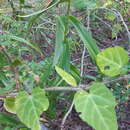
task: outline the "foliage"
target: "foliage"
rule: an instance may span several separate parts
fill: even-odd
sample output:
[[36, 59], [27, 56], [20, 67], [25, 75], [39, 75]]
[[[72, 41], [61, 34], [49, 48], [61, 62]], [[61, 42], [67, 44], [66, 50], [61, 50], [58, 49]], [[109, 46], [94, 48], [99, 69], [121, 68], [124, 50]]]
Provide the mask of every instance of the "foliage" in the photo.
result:
[[[76, 111], [82, 113], [79, 116], [86, 122], [91, 125], [94, 129], [99, 130], [103, 129], [108, 130], [110, 129], [117, 130], [117, 125], [116, 114], [114, 108], [115, 110], [116, 103], [114, 98], [112, 94], [109, 89], [105, 88], [107, 87], [101, 83], [93, 83], [90, 89], [90, 92], [88, 93], [84, 91], [80, 91], [76, 93], [74, 99]], [[98, 122], [97, 119], [95, 117], [98, 117]], [[83, 106], [85, 107], [82, 107]], [[91, 113], [93, 114], [90, 114]]]
[[[45, 92], [39, 88], [35, 88], [37, 89], [32, 90], [32, 94], [30, 95], [29, 95], [25, 92], [23, 92], [19, 93], [19, 94], [16, 98], [16, 103], [15, 105], [16, 113], [22, 122], [27, 125], [27, 126], [33, 130], [38, 130], [42, 129], [40, 127], [39, 117], [44, 110], [45, 112], [48, 108], [49, 104], [48, 100], [45, 95]], [[27, 113], [29, 114], [26, 114]]]
[[100, 52], [97, 45], [95, 41], [92, 37], [90, 33], [86, 31], [85, 27], [81, 24], [80, 25], [79, 21], [74, 18], [75, 17], [70, 16], [70, 20], [71, 20], [74, 26], [79, 34], [79, 35], [84, 43], [86, 48], [87, 48], [88, 51], [90, 55], [94, 62], [95, 60], [96, 55]]
[[122, 73], [123, 73], [124, 69], [125, 70], [124, 66], [128, 64], [128, 53], [122, 48], [118, 46], [112, 48], [108, 48], [104, 50], [98, 54], [96, 60], [97, 58], [97, 64], [99, 67], [102, 73], [107, 75], [111, 77], [116, 76]]
[[18, 126], [23, 125], [23, 124], [15, 119], [16, 118], [10, 117], [10, 115], [4, 113], [0, 113], [0, 124], [3, 125], [14, 127], [15, 125], [15, 127]]
[[[0, 97], [4, 102], [4, 107], [11, 115], [0, 112], [0, 124], [3, 129], [15, 129], [22, 126], [21, 130], [24, 129], [41, 130], [42, 123], [40, 117], [42, 114], [46, 114], [46, 118], [49, 117], [55, 118], [56, 114], [56, 107], [58, 99], [64, 99], [74, 103], [75, 109], [83, 121], [87, 123], [96, 130], [117, 130], [118, 128], [117, 121], [118, 117], [115, 110], [118, 104], [129, 100], [129, 81], [127, 75], [129, 79], [129, 58], [127, 50], [127, 44], [120, 46], [114, 45], [114, 47], [104, 48], [101, 52], [102, 46], [101, 39], [105, 40], [104, 35], [108, 35], [107, 32], [100, 37], [96, 36], [90, 31], [92, 27], [97, 25], [98, 27], [95, 32], [102, 28], [106, 29], [106, 27], [100, 25], [99, 21], [103, 22], [112, 35], [108, 37], [115, 40], [123, 32], [127, 31], [129, 38], [129, 32], [126, 22], [121, 19], [129, 14], [129, 0], [121, 2], [109, 0], [102, 1], [92, 0], [44, 0], [44, 8], [42, 2], [35, 1], [34, 5], [24, 0], [14, 1], [11, 0], [6, 2], [0, 1], [0, 35]], [[89, 56], [88, 62], [95, 66], [95, 75], [84, 75], [82, 73], [84, 66], [84, 57], [85, 51]], [[81, 64], [75, 65], [72, 60], [76, 56], [72, 53], [78, 48], [79, 50], [81, 42], [84, 47]], [[87, 16], [88, 24], [84, 23], [84, 18], [75, 15], [71, 10], [84, 12]], [[86, 82], [83, 86], [81, 85], [85, 76], [91, 81], [95, 79], [95, 82], [88, 86]], [[59, 91], [66, 91], [74, 91], [67, 96], [62, 95]], [[117, 10], [121, 6], [122, 8], [119, 13]], [[35, 5], [40, 5], [38, 11]], [[122, 80], [123, 75], [124, 76], [125, 84]], [[55, 47], [53, 50], [53, 44], [55, 41]], [[79, 67], [81, 67], [81, 73], [80, 75]], [[94, 22], [92, 21], [96, 19], [99, 19]], [[126, 89], [122, 87], [126, 85]], [[65, 107], [63, 111], [67, 111]], [[59, 11], [61, 13], [55, 13]], [[101, 14], [102, 20], [100, 17]]]
[[7, 97], [4, 101], [4, 107], [8, 112], [16, 114], [14, 113], [16, 113], [15, 104], [15, 97]]
[[57, 18], [57, 22], [56, 35], [56, 40], [55, 51], [55, 55], [53, 63], [55, 66], [57, 64], [61, 56], [63, 55], [64, 47], [63, 42], [64, 44], [64, 39], [65, 35], [64, 37], [65, 33], [64, 35], [65, 29], [65, 21], [66, 17], [64, 16], [60, 16]]
[[69, 84], [73, 86], [77, 86], [77, 84], [74, 78], [69, 74], [57, 66], [55, 66], [55, 68], [58, 74]]
[[77, 1], [73, 0], [72, 1], [72, 3], [75, 8], [87, 8], [85, 7], [90, 8], [92, 8], [97, 7], [97, 3], [96, 2], [97, 0], [90, 0], [92, 1], [86, 0], [75, 0]]

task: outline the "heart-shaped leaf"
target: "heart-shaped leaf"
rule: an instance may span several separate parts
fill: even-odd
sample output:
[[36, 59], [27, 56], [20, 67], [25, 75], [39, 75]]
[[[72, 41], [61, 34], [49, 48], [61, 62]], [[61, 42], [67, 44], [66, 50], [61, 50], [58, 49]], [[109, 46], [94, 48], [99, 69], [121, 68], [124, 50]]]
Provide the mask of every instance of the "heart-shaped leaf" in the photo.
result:
[[35, 90], [34, 88], [31, 95], [27, 94], [29, 93], [24, 92], [20, 92], [18, 96], [16, 98], [16, 112], [21, 121], [25, 124], [25, 125], [33, 130], [41, 130], [39, 119], [40, 115], [42, 114], [42, 112], [47, 110], [49, 105], [49, 102], [46, 96], [45, 95], [45, 91], [43, 91], [43, 90], [39, 88], [35, 88]]
[[105, 87], [106, 86], [100, 83], [95, 83], [91, 86], [90, 91], [90, 93], [86, 93], [88, 92], [82, 90], [82, 91], [76, 93], [74, 98], [74, 102], [75, 106], [77, 112], [81, 113], [80, 116], [82, 120], [86, 122], [90, 125], [96, 130], [117, 130], [117, 125], [116, 114], [114, 109], [116, 104], [115, 101], [115, 99], [112, 94], [110, 90]]
[[123, 68], [125, 64], [126, 65], [128, 62], [128, 54], [122, 47], [116, 46], [117, 47], [108, 48], [99, 53], [96, 58], [97, 64], [100, 69], [100, 70], [102, 73], [111, 77], [118, 75], [123, 72]]

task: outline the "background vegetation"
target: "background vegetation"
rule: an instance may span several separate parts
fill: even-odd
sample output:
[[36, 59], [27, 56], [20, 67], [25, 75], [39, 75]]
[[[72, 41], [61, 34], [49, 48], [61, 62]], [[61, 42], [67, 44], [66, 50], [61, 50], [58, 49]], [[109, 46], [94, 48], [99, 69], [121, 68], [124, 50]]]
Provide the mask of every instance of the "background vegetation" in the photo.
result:
[[26, 130], [30, 129], [35, 130], [44, 130], [48, 129], [57, 130], [89, 130], [93, 129], [100, 130], [118, 130], [116, 129], [126, 130], [130, 130], [130, 77], [129, 73], [130, 65], [129, 61], [130, 45], [130, 0], [15, 0], [0, 0], [0, 129], [5, 130]]

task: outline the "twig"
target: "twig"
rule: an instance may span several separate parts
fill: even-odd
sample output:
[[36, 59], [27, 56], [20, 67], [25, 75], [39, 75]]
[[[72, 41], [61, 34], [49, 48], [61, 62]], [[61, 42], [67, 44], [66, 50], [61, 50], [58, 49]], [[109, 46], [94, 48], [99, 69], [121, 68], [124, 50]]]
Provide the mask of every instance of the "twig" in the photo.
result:
[[95, 15], [94, 15], [96, 18], [106, 25], [110, 28], [112, 29], [111, 25], [110, 25], [104, 21], [99, 17]]
[[67, 118], [71, 112], [74, 105], [74, 101], [73, 101], [68, 111], [65, 115], [62, 121], [61, 126], [61, 130], [63, 130], [65, 122], [67, 119]]
[[[75, 91], [76, 92], [82, 90], [89, 90], [91, 85], [79, 85], [78, 87], [72, 86], [57, 86], [59, 87], [51, 86], [47, 87], [42, 90], [49, 91], [70, 91], [68, 92]], [[130, 79], [130, 74], [128, 75], [121, 76], [116, 79], [109, 80], [105, 80], [101, 83], [108, 84], [114, 82], [115, 82], [126, 79]], [[4, 96], [0, 96], [1, 98], [5, 98], [7, 96], [13, 97], [18, 95], [17, 91], [16, 93], [14, 92], [15, 93], [11, 93], [9, 94]], [[29, 90], [28, 93], [31, 93]]]
[[[76, 62], [82, 59], [80, 58], [76, 58], [78, 59], [74, 59], [74, 60], [70, 62], [72, 63]], [[87, 59], [89, 56], [90, 55], [87, 55], [83, 57]]]
[[116, 12], [117, 12], [117, 13], [119, 16], [121, 20], [121, 21], [125, 28], [127, 32], [129, 40], [130, 40], [130, 32], [127, 25], [126, 24], [120, 12], [119, 13], [116, 9], [112, 9]]
[[89, 8], [89, 10], [93, 10], [104, 9], [111, 12], [115, 14], [117, 18], [120, 17], [120, 20], [124, 26], [127, 32], [129, 40], [130, 40], [130, 32], [127, 25], [126, 24], [120, 12], [113, 8], [110, 9], [105, 7], [99, 7], [97, 8]]
[[123, 75], [125, 76], [121, 76], [115, 79], [109, 80], [104, 80], [103, 83], [106, 84], [110, 84], [108, 83], [119, 81], [119, 80], [130, 79], [130, 75]]
[[84, 46], [82, 55], [81, 62], [81, 70], [80, 68], [81, 72], [80, 74], [82, 78], [83, 75], [84, 67], [84, 61], [86, 49], [85, 44]]
[[[66, 86], [52, 87], [54, 86], [47, 87], [42, 90], [47, 91], [64, 91], [62, 92], [67, 91], [72, 92], [73, 91], [78, 92], [76, 91], [85, 90], [89, 90], [89, 86], [87, 85], [82, 85], [77, 87], [73, 86]], [[1, 95], [0, 98], [13, 97], [17, 96], [18, 94], [17, 89], [16, 92], [12, 93], [12, 92], [7, 95]], [[31, 91], [28, 91], [28, 93], [31, 93]]]
[[84, 89], [87, 90], [89, 89], [89, 86], [86, 86], [82, 87], [51, 87], [43, 89], [46, 91], [79, 91]]
[[[81, 60], [81, 70], [80, 68], [81, 74], [80, 72], [81, 78], [83, 76], [84, 66], [84, 61], [86, 49], [85, 44], [84, 46]], [[88, 14], [87, 21], [87, 29], [89, 32], [90, 26], [90, 13], [88, 9], [87, 10]]]

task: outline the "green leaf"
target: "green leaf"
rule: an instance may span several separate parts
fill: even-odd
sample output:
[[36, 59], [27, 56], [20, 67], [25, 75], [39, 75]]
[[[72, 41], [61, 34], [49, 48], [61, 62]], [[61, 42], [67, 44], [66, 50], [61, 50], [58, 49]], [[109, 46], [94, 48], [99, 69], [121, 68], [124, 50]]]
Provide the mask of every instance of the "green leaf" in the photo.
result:
[[122, 47], [116, 46], [117, 47], [108, 48], [104, 50], [98, 54], [96, 59], [98, 67], [100, 68], [100, 70], [102, 73], [111, 77], [118, 75], [122, 73], [124, 69], [123, 67], [128, 63], [128, 54]]
[[115, 38], [119, 32], [120, 31], [122, 30], [122, 26], [119, 24], [114, 24], [112, 31], [112, 38]]
[[25, 2], [25, 0], [20, 0], [20, 4], [24, 4]]
[[115, 109], [116, 102], [115, 104], [115, 99], [112, 94], [110, 90], [107, 88], [106, 88], [104, 84], [100, 83], [95, 83], [91, 86], [90, 91], [90, 93], [88, 93], [85, 91], [83, 91], [83, 90], [76, 93], [74, 98], [74, 102], [76, 110], [76, 111], [80, 113], [80, 115], [79, 115], [82, 120], [86, 122], [90, 125], [96, 130], [116, 130], [118, 129], [116, 115], [114, 108]]
[[60, 63], [60, 67], [64, 69], [66, 72], [70, 72], [70, 46], [68, 41], [67, 39], [64, 43], [63, 53], [61, 57], [62, 57]]
[[40, 87], [43, 88], [45, 87], [48, 82], [49, 77], [48, 79], [49, 76], [52, 72], [52, 64], [48, 65], [44, 72], [44, 74], [43, 72], [40, 78], [42, 82], [40, 83]]
[[59, 61], [59, 60], [63, 53], [64, 49], [64, 42], [63, 44], [64, 40], [65, 26], [65, 19], [66, 19], [64, 15], [57, 17], [57, 21], [56, 32], [56, 41], [55, 50], [53, 63], [54, 67]]
[[47, 110], [49, 106], [49, 102], [46, 96], [45, 95], [45, 91], [43, 91], [43, 90], [39, 88], [36, 88], [32, 90], [32, 94], [30, 96], [28, 93], [24, 92], [20, 92], [18, 96], [16, 98], [16, 112], [19, 118], [25, 125], [33, 130], [41, 130], [39, 119], [39, 118], [42, 113], [42, 112]]
[[73, 86], [77, 86], [77, 84], [75, 80], [70, 74], [66, 72], [62, 69], [57, 66], [55, 66], [55, 68], [57, 72], [63, 79], [64, 80], [69, 84]]
[[[13, 88], [15, 84], [14, 82], [6, 82], [6, 79], [1, 80], [2, 84], [6, 87], [3, 88], [0, 88], [0, 95], [5, 95], [9, 92], [13, 91], [14, 88]], [[1, 72], [0, 74], [0, 78], [3, 78], [1, 76]], [[3, 74], [3, 76], [4, 76], [4, 75]]]
[[79, 9], [84, 8], [93, 8], [97, 7], [96, 1], [98, 0], [72, 0], [72, 5], [76, 8], [81, 8]]
[[3, 53], [2, 54], [0, 50], [0, 68], [2, 68], [4, 66], [9, 65], [9, 63], [7, 58]]
[[31, 17], [29, 20], [27, 28], [28, 28], [28, 30], [29, 32], [32, 26], [41, 15], [46, 11], [50, 9], [55, 6], [55, 5], [59, 3], [59, 0], [58, 1], [56, 0], [51, 1], [53, 2], [49, 2], [49, 4], [46, 9], [41, 10], [28, 15], [22, 16], [18, 16], [21, 17]]
[[77, 83], [78, 84], [79, 84], [81, 80], [80, 71], [77, 67], [71, 64], [70, 65], [70, 72], [72, 76], [73, 76]]
[[15, 40], [19, 42], [24, 43], [34, 49], [42, 55], [42, 53], [40, 49], [28, 41], [23, 38], [17, 36], [9, 35], [10, 39]]
[[11, 116], [7, 114], [1, 113], [0, 114], [0, 124], [3, 125], [10, 126], [14, 126], [23, 125], [23, 124], [16, 120]]
[[50, 6], [49, 6], [46, 8], [42, 10], [40, 10], [30, 14], [22, 16], [18, 16], [18, 17], [22, 17], [25, 18], [37, 15], [41, 14], [40, 15], [44, 13], [46, 11], [50, 9], [59, 3], [60, 0], [56, 0], [55, 2], [54, 0], [54, 4], [52, 1], [52, 5], [50, 2]]
[[86, 29], [75, 17], [71, 16], [69, 18], [72, 23], [74, 26], [80, 37], [89, 53], [93, 61], [94, 61], [96, 60], [96, 56], [100, 51], [94, 39], [92, 38], [91, 33], [86, 30]]
[[67, 38], [65, 38], [65, 36], [67, 32], [66, 33], [66, 28], [68, 28], [67, 20], [68, 20], [66, 15], [62, 15], [58, 17], [57, 18], [56, 34], [56, 41], [55, 50], [53, 62], [53, 66], [57, 65], [57, 64], [67, 72], [71, 71], [70, 70], [70, 44]]
[[15, 67], [22, 65], [22, 61], [20, 59], [16, 59], [10, 64]]
[[14, 130], [14, 128], [7, 127], [5, 128], [3, 129], [5, 130]]
[[18, 130], [30, 130], [27, 128], [21, 128]]
[[109, 20], [114, 21], [116, 17], [114, 13], [112, 12], [107, 12], [106, 14], [106, 18]]
[[16, 114], [14, 113], [16, 113], [15, 104], [15, 97], [7, 97], [6, 99], [5, 97], [4, 103], [4, 107], [8, 112]]

